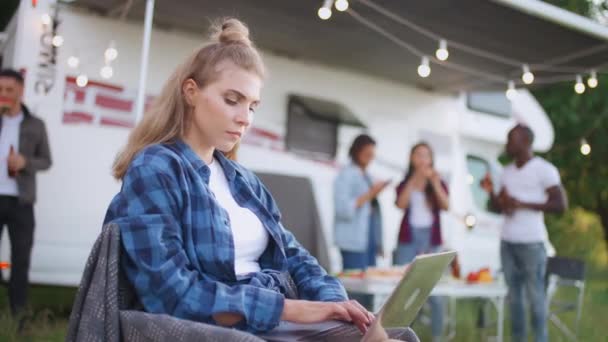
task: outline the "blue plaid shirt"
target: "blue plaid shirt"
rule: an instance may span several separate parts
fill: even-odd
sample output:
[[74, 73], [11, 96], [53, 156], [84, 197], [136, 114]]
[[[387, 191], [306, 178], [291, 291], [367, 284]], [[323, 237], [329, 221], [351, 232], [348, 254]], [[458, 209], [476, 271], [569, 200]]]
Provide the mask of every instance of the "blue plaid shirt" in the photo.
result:
[[286, 294], [280, 275], [288, 273], [296, 284], [299, 298], [317, 301], [342, 301], [347, 299], [344, 288], [338, 280], [330, 276], [281, 224], [279, 210], [269, 192], [252, 172], [218, 152], [214, 155], [223, 168], [233, 196], [238, 204], [249, 209], [260, 219], [270, 236], [268, 246], [259, 261], [262, 272], [251, 274], [243, 279], [235, 277], [234, 247], [228, 214], [216, 201], [208, 186], [210, 170], [188, 145], [181, 141], [170, 144], [160, 144], [147, 147], [135, 157], [123, 179], [122, 188], [110, 204], [104, 221], [119, 224], [123, 246], [123, 268], [146, 311], [156, 313], [165, 313], [181, 318], [215, 324], [212, 315], [225, 312], [240, 313], [245, 319], [236, 327], [253, 332], [262, 332], [270, 330], [279, 324]]

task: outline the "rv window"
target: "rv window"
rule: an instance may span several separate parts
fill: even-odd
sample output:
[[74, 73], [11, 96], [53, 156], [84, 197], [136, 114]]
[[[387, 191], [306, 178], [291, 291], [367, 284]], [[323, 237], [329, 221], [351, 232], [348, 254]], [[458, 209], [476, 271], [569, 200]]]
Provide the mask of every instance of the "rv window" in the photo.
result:
[[286, 145], [287, 149], [291, 151], [311, 155], [316, 158], [331, 160], [335, 157], [337, 145], [338, 123], [336, 120], [328, 119], [326, 113], [318, 113], [294, 98], [290, 98], [288, 108]]
[[468, 168], [467, 182], [470, 187], [474, 202], [479, 209], [486, 211], [488, 210], [488, 194], [481, 188], [480, 181], [484, 178], [487, 173], [492, 172], [489, 163], [485, 160], [481, 158], [474, 156], [469, 155], [467, 158], [467, 170]]
[[467, 105], [469, 109], [476, 111], [499, 116], [504, 117], [510, 117], [512, 108], [511, 103], [506, 96], [504, 91], [477, 91], [475, 92], [469, 92], [467, 98]]

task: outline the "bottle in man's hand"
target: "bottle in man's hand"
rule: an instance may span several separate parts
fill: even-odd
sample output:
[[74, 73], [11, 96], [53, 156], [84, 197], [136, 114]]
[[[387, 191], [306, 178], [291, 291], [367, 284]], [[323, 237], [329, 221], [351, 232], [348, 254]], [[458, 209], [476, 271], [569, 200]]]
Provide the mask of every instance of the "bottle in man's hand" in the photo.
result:
[[[15, 178], [17, 175], [17, 171], [10, 168], [11, 167], [7, 165], [8, 172], [8, 176], [11, 178]], [[13, 145], [10, 145], [9, 156], [9, 158], [13, 156], [15, 153]]]
[[12, 104], [12, 100], [6, 97], [0, 96], [0, 116], [7, 114], [8, 114], [11, 108]]
[[480, 182], [480, 187], [488, 193], [492, 193], [493, 191], [493, 182], [490, 173], [486, 173], [484, 177]]

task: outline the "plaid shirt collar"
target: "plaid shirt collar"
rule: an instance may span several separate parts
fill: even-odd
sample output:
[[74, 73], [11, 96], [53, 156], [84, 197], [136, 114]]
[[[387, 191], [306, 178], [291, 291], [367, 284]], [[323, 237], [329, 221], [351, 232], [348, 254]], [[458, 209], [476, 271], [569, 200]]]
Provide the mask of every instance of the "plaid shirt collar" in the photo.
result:
[[[186, 160], [190, 163], [195, 170], [201, 172], [206, 183], [209, 184], [210, 169], [191, 147], [181, 139], [177, 139], [173, 145], [179, 154], [183, 155]], [[216, 149], [215, 149], [213, 156], [220, 164], [229, 183], [233, 182], [236, 176], [240, 171], [234, 167], [232, 163], [230, 163], [223, 153]]]

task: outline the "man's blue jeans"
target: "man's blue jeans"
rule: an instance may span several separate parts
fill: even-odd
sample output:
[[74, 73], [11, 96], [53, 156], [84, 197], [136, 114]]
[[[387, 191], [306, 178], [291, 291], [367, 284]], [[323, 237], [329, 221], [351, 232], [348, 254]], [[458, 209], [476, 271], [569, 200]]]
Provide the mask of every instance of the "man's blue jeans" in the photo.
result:
[[513, 243], [501, 241], [501, 261], [506, 283], [509, 289], [509, 302], [511, 317], [511, 327], [512, 341], [527, 341], [526, 320], [524, 289], [526, 294], [530, 307], [533, 328], [536, 342], [544, 342], [548, 340], [547, 325], [547, 308], [545, 285], [546, 259], [546, 253], [543, 243]]

